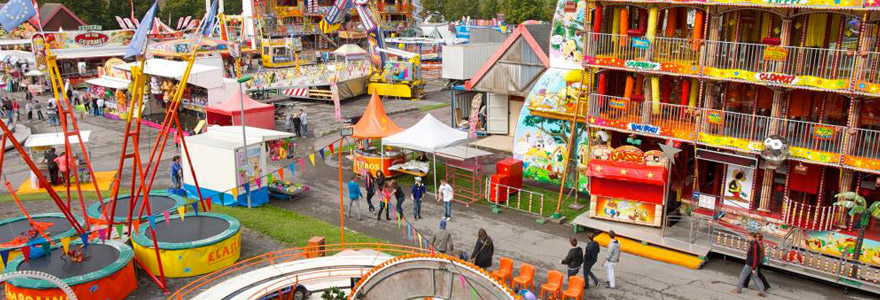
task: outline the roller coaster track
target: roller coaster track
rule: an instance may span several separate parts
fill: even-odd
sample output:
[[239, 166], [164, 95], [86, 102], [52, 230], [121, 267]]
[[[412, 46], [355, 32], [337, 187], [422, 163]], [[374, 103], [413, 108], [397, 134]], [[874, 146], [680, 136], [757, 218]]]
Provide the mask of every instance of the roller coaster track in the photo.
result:
[[47, 281], [53, 284], [66, 294], [69, 300], [76, 300], [78, 299], [71, 287], [65, 283], [59, 278], [53, 275], [44, 272], [28, 270], [20, 271], [8, 273], [0, 275], [0, 282], [6, 282], [13, 279], [25, 278], [38, 279]]

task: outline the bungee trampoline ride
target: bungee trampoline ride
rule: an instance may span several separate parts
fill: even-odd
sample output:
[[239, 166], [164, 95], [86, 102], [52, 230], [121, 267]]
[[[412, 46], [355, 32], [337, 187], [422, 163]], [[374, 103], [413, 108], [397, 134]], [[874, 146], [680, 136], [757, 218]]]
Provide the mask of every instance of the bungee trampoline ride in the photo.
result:
[[[162, 211], [171, 210], [186, 204], [186, 200], [179, 196], [162, 191], [157, 191], [149, 193], [149, 206], [152, 211]], [[103, 206], [98, 202], [93, 203], [87, 208], [87, 212], [89, 220], [92, 224], [107, 224], [106, 219], [110, 217], [111, 201], [105, 201]], [[130, 195], [120, 195], [118, 199], [113, 215], [113, 223], [115, 224], [128, 222], [128, 215], [131, 204]], [[147, 213], [141, 213], [144, 209], [144, 196], [137, 197], [137, 202], [132, 213], [132, 220], [137, 219], [141, 221], [147, 221], [148, 217]]]
[[190, 277], [212, 272], [235, 263], [239, 259], [241, 242], [240, 231], [240, 224], [238, 220], [228, 215], [206, 212], [186, 213], [182, 218], [178, 215], [173, 215], [166, 220], [156, 220], [142, 224], [132, 237], [133, 246], [136, 257], [141, 260], [148, 270], [154, 274], [160, 273], [153, 238], [150, 233], [149, 226], [153, 223], [154, 230], [164, 275], [169, 278]]
[[[0, 251], [9, 251], [8, 258], [10, 260], [21, 255], [20, 248], [32, 241], [43, 240], [48, 236], [50, 240], [57, 240], [62, 238], [75, 236], [76, 232], [66, 218], [60, 213], [43, 213], [31, 215], [29, 219], [27, 215], [10, 218], [0, 221]], [[0, 265], [0, 271], [3, 271], [5, 266]], [[78, 222], [82, 222], [82, 218], [76, 217]], [[31, 218], [36, 225], [32, 226]]]

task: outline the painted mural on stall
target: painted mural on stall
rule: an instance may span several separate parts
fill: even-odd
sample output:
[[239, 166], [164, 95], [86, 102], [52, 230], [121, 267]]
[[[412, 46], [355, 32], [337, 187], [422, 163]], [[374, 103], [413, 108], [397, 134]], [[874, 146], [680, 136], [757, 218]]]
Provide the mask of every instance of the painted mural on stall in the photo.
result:
[[553, 20], [550, 41], [550, 68], [577, 69], [581, 69], [584, 55], [583, 32], [584, 34], [584, 23], [586, 11], [586, 1], [559, 0], [557, 4]]
[[[856, 244], [857, 237], [832, 231], [809, 231], [804, 234], [802, 247], [814, 251], [839, 257], [843, 254], [852, 255]], [[862, 248], [862, 254], [860, 258], [862, 262], [868, 263], [880, 266], [880, 242], [866, 238], [863, 243]]]

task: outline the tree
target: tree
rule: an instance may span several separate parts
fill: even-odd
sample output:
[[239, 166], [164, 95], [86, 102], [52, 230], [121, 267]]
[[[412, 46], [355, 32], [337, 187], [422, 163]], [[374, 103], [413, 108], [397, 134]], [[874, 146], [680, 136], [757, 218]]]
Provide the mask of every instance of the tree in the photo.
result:
[[512, 24], [518, 24], [528, 20], [548, 20], [545, 7], [546, 4], [544, 0], [504, 0], [502, 7], [502, 10], [505, 14], [507, 23]]
[[64, 1], [64, 5], [87, 24], [99, 24], [103, 25], [103, 21], [104, 17], [103, 13], [107, 0], [76, 0], [74, 1]]
[[480, 0], [480, 18], [490, 19], [495, 18], [500, 11], [501, 13], [500, 0]]
[[[167, 0], [162, 9], [161, 19], [166, 20], [170, 19], [173, 24], [176, 25], [177, 20], [182, 17], [190, 16], [194, 18], [202, 18], [205, 13], [204, 1], [184, 0]], [[230, 3], [228, 1], [224, 3]], [[173, 26], [170, 23], [169, 26]]]
[[[859, 216], [859, 223], [860, 227], [859, 234], [856, 244], [853, 250], [853, 259], [857, 261], [860, 259], [863, 242], [867, 228], [870, 222], [871, 217], [880, 220], [880, 201], [875, 201], [868, 207], [865, 198], [854, 192], [844, 192], [834, 195], [838, 200], [832, 205], [843, 207], [849, 210], [848, 215], [852, 217]], [[854, 264], [851, 272], [851, 276], [856, 276], [857, 272], [857, 265]]]

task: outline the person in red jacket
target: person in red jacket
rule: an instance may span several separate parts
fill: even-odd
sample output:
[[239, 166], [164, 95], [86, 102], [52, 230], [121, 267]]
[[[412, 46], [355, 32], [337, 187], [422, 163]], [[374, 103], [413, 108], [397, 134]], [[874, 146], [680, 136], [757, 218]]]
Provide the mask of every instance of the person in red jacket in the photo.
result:
[[[757, 271], [764, 258], [763, 249], [757, 241], [754, 233], [749, 233], [748, 237], [749, 241], [747, 251], [746, 262], [740, 274], [739, 275], [737, 288], [731, 292], [737, 295], [741, 293], [746, 281], [746, 279], [750, 277], [757, 278]], [[758, 297], [765, 297], [765, 291], [763, 283], [759, 280], [753, 280], [759, 292]]]

